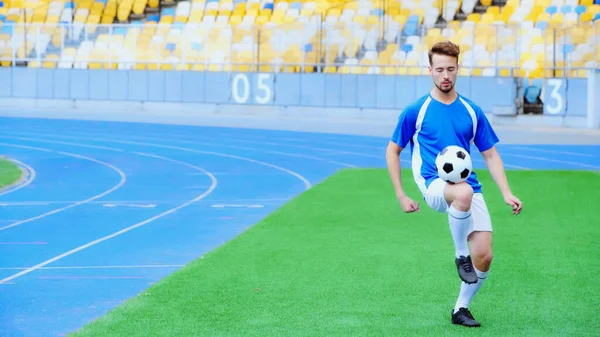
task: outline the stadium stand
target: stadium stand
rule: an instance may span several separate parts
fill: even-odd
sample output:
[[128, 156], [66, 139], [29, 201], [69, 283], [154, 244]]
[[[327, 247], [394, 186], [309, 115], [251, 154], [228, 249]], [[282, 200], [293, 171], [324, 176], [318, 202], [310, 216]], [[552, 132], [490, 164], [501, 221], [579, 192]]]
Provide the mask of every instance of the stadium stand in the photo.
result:
[[301, 1], [271, 0], [74, 0], [0, 0], [0, 65], [45, 68], [182, 70], [205, 71], [242, 71], [331, 72], [359, 74], [416, 75], [426, 73], [428, 63], [426, 50], [437, 41], [448, 39], [460, 44], [463, 54], [461, 61], [463, 75], [484, 76], [519, 76], [530, 79], [549, 77], [585, 77], [585, 69], [598, 68], [600, 63], [600, 0], [509, 0], [503, 3], [492, 0], [363, 0], [343, 2], [328, 0]]

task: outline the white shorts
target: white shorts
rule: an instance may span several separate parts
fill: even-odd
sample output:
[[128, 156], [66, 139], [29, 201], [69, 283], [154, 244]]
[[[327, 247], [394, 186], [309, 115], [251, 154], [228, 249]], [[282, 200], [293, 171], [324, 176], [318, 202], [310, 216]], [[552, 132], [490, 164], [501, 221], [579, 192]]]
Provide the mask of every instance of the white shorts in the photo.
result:
[[[471, 224], [469, 232], [476, 231], [492, 231], [492, 225], [490, 216], [482, 193], [475, 193], [472, 198], [471, 211]], [[426, 190], [423, 196], [428, 206], [434, 210], [441, 213], [447, 213], [449, 206], [444, 197], [444, 189], [447, 183], [438, 178], [432, 182]]]

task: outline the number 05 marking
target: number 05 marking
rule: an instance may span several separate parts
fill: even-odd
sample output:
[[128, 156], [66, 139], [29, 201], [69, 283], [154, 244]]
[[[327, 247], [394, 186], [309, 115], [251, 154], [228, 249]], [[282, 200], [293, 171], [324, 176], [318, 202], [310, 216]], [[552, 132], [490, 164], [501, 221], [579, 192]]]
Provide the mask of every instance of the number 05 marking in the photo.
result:
[[[250, 98], [250, 95], [252, 91], [250, 81], [246, 74], [236, 74], [232, 80], [232, 97], [235, 102], [239, 104], [247, 103]], [[272, 74], [259, 74], [255, 77], [257, 78], [256, 89], [253, 98], [254, 101], [259, 104], [265, 104], [270, 102], [273, 97], [273, 89], [272, 91], [273, 79]]]

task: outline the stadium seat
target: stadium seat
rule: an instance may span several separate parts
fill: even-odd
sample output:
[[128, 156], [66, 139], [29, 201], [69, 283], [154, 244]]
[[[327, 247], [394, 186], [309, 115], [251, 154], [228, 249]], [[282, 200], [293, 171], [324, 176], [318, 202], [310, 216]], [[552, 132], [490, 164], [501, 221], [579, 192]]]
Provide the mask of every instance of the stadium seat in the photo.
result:
[[[254, 70], [296, 72], [318, 71], [313, 63], [326, 62], [329, 66], [319, 71], [355, 74], [371, 74], [406, 75], [426, 73], [428, 62], [427, 51], [434, 43], [448, 39], [460, 45], [463, 52], [461, 59], [462, 73], [474, 76], [523, 76], [529, 78], [564, 75], [581, 76], [579, 69], [598, 67], [597, 40], [593, 40], [600, 30], [600, 5], [597, 0], [509, 0], [502, 6], [488, 0], [446, 0], [443, 11], [438, 0], [425, 0], [385, 3], [373, 0], [360, 0], [345, 2], [329, 0], [305, 1], [283, 0], [198, 0], [165, 1], [159, 6], [159, 0], [0, 0], [0, 53], [2, 66], [14, 66], [12, 61], [33, 60], [26, 66], [33, 67], [215, 71], [231, 69], [242, 71]], [[22, 22], [45, 23], [41, 29], [24, 31], [23, 27], [13, 25]], [[436, 26], [440, 17], [446, 21], [444, 26]], [[257, 59], [261, 62], [261, 68], [251, 66]], [[125, 23], [118, 26], [106, 26], [114, 23]]]

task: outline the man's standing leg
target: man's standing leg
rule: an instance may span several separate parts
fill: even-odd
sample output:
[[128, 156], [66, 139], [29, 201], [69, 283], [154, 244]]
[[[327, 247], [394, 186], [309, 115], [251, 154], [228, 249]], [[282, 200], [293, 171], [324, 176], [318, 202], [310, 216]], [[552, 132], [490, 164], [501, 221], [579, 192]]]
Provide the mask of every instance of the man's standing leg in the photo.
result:
[[475, 320], [468, 308], [475, 296], [483, 285], [488, 275], [493, 257], [492, 246], [492, 230], [490, 217], [482, 195], [477, 193], [473, 199], [473, 221], [468, 238], [473, 264], [478, 280], [473, 284], [469, 284], [462, 282], [459, 295], [454, 308], [452, 318], [452, 323], [457, 324], [474, 327], [480, 326], [480, 323]]

